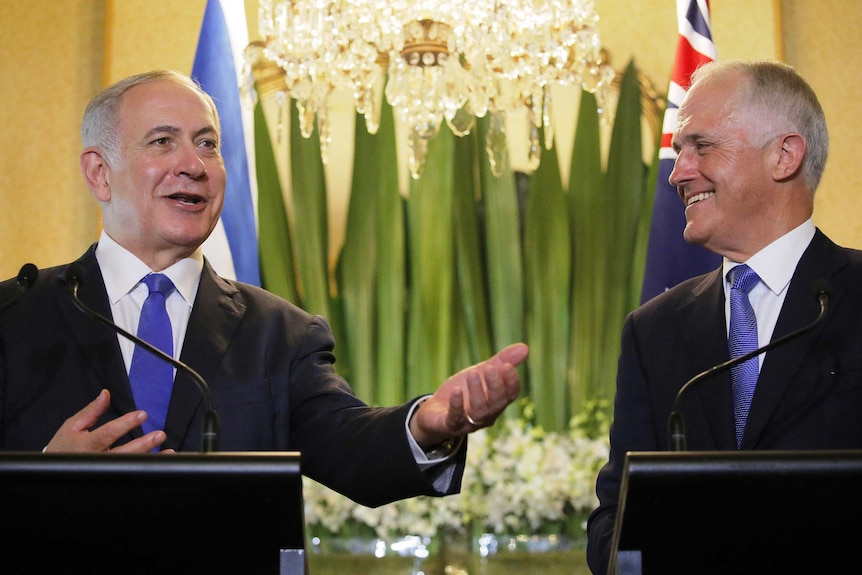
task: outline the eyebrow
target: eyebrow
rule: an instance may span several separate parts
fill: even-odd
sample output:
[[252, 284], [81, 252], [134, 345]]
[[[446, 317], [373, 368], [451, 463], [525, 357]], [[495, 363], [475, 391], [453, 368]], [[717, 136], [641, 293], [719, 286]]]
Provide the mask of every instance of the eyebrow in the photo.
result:
[[[168, 125], [152, 127], [145, 135], [145, 139], [157, 134], [162, 133], [177, 134], [181, 133], [182, 130], [174, 126]], [[193, 139], [205, 134], [210, 134], [217, 135], [217, 132], [214, 126], [209, 125], [199, 129], [193, 133]]]
[[709, 136], [703, 132], [690, 132], [685, 134], [681, 134], [677, 131], [673, 131], [672, 140], [678, 140], [684, 142], [691, 142], [699, 140]]

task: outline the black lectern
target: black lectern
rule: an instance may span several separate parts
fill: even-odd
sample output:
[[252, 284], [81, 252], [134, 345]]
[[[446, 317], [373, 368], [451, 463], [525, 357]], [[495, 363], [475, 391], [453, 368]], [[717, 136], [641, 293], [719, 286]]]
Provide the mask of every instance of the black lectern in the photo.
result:
[[0, 572], [7, 574], [139, 574], [212, 574], [229, 573], [283, 575], [306, 575], [307, 567], [299, 453], [226, 453], [158, 455], [54, 454], [9, 452], [0, 455]]
[[858, 570], [862, 564], [862, 451], [748, 451], [744, 452], [630, 452], [627, 458], [614, 534], [609, 574], [710, 574], [832, 573]]

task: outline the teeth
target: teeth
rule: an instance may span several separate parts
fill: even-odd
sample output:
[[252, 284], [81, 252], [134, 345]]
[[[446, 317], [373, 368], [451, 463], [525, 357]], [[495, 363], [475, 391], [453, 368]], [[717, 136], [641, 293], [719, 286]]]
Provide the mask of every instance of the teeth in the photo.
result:
[[173, 199], [186, 203], [195, 204], [200, 202], [200, 198], [196, 197], [191, 197], [181, 193], [177, 193], [170, 196]]
[[693, 196], [689, 198], [687, 205], [689, 206], [697, 202], [708, 198], [714, 195], [714, 192], [705, 192]]

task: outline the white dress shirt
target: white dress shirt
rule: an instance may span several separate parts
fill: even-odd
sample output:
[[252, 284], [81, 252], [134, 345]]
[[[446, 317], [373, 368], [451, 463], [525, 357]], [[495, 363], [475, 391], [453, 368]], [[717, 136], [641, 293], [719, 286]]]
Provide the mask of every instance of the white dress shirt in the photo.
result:
[[[149, 293], [147, 286], [140, 281], [152, 272], [147, 265], [112, 239], [103, 230], [96, 249], [96, 256], [106, 287], [114, 322], [132, 334], [136, 334], [142, 306]], [[203, 257], [199, 249], [192, 256], [183, 259], [161, 272], [170, 278], [176, 289], [166, 299], [166, 308], [171, 321], [173, 340], [174, 358], [179, 358], [193, 304], [197, 291], [203, 264]], [[135, 344], [118, 334], [120, 346], [127, 372], [130, 368]]]
[[[749, 258], [746, 262], [734, 262], [724, 257], [723, 272], [724, 276], [726, 324], [729, 332], [730, 314], [729, 292], [730, 288], [729, 273], [735, 266], [745, 263], [762, 279], [749, 293], [749, 300], [756, 315], [758, 334], [758, 347], [763, 346], [769, 343], [784, 301], [790, 281], [801, 257], [813, 238], [816, 230], [812, 218], [770, 244]], [[762, 366], [766, 354], [760, 354], [758, 365]]]

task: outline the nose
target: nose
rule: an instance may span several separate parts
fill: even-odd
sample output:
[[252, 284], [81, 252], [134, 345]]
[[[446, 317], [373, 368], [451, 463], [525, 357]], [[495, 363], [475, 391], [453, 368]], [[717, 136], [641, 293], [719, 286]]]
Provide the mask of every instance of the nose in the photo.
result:
[[193, 179], [198, 179], [206, 174], [206, 164], [204, 160], [201, 156], [196, 146], [192, 144], [188, 144], [181, 147], [176, 169], [177, 174], [186, 176]]
[[692, 160], [691, 153], [685, 146], [678, 151], [673, 168], [668, 178], [669, 183], [676, 187], [682, 186], [687, 181], [693, 178], [694, 164]]

